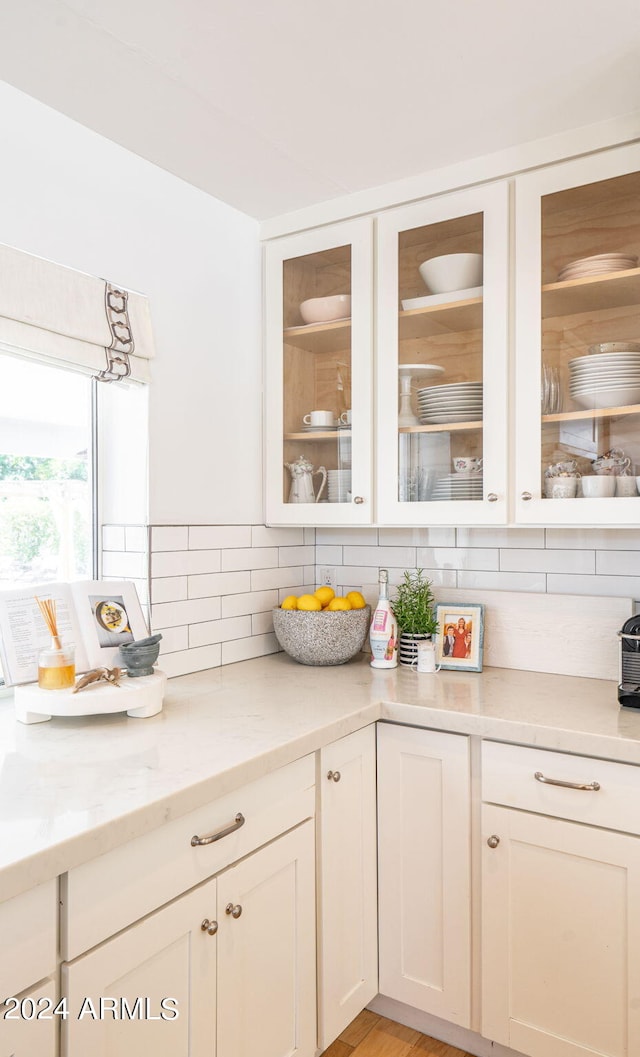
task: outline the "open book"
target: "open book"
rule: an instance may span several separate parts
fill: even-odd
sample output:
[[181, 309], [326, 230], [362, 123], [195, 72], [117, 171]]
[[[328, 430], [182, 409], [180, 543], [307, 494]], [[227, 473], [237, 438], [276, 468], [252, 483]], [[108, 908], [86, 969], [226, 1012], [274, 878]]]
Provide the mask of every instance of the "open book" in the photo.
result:
[[38, 655], [42, 649], [50, 646], [51, 638], [35, 598], [55, 600], [58, 631], [62, 643], [74, 643], [76, 670], [82, 672], [99, 666], [114, 667], [119, 646], [143, 638], [149, 635], [135, 585], [125, 581], [81, 581], [72, 583], [53, 583], [42, 585], [29, 585], [10, 591], [0, 592], [0, 650], [5, 681], [11, 685], [36, 681], [38, 677]]

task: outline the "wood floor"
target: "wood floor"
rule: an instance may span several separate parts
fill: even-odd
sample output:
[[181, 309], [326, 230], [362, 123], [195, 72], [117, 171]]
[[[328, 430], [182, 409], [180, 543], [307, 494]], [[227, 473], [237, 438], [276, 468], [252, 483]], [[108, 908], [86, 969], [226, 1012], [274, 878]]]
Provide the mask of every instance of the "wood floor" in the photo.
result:
[[367, 1010], [364, 1010], [342, 1033], [336, 1041], [324, 1052], [323, 1057], [473, 1057], [464, 1051], [434, 1039]]

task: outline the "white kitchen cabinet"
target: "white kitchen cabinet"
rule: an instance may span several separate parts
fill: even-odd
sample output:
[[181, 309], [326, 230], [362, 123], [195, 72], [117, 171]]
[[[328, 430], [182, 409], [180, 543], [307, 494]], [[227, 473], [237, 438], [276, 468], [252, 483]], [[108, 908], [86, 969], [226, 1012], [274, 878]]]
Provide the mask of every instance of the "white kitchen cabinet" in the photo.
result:
[[378, 723], [379, 931], [379, 993], [467, 1028], [470, 1024], [471, 960], [470, 817], [470, 772], [468, 736]]
[[[636, 813], [628, 796], [637, 790], [638, 768], [575, 756], [487, 743], [483, 746], [484, 798], [500, 802], [482, 804], [482, 1035], [533, 1057], [631, 1057], [640, 1051], [640, 911], [636, 895], [640, 884], [640, 842], [637, 836], [619, 832]], [[612, 826], [612, 830], [585, 823], [590, 813]]]
[[[386, 524], [505, 524], [508, 516], [507, 476], [509, 229], [509, 184], [504, 182], [442, 196], [383, 214], [377, 219], [377, 387], [376, 391], [377, 521]], [[482, 276], [476, 288], [432, 294], [418, 271], [421, 263], [446, 254], [481, 254]], [[453, 460], [476, 458], [481, 469], [458, 472]]]
[[10, 996], [11, 1001], [0, 1004], [0, 1057], [19, 1057], [24, 1054], [30, 1057], [57, 1057], [58, 1025], [61, 1017], [56, 1011], [58, 1000], [58, 986], [55, 978], [49, 977], [20, 993]]
[[[270, 524], [319, 525], [370, 524], [373, 519], [372, 468], [372, 376], [373, 220], [363, 218], [269, 243], [265, 249], [266, 368], [265, 432], [266, 521]], [[304, 324], [299, 307], [302, 301], [343, 294], [351, 298], [348, 317], [329, 322]], [[317, 426], [304, 419], [313, 411], [326, 411], [331, 422]]]
[[318, 784], [320, 803], [319, 809], [318, 878], [319, 1045], [323, 1051], [361, 1011], [378, 991], [377, 907], [376, 746], [375, 725], [371, 725], [323, 748], [320, 753]]
[[[630, 461], [630, 476], [640, 475], [640, 390], [637, 367], [619, 351], [607, 349], [598, 362], [584, 359], [598, 354], [597, 344], [637, 342], [640, 331], [640, 269], [631, 262], [593, 262], [582, 271], [564, 271], [573, 262], [602, 254], [640, 256], [640, 146], [636, 143], [522, 175], [515, 180], [515, 347], [516, 351], [515, 448], [515, 518], [518, 523], [574, 525], [630, 525], [640, 521], [640, 498], [636, 495], [586, 499], [582, 481], [577, 482], [577, 498], [550, 498], [544, 493], [551, 488], [543, 473], [553, 463], [574, 460], [579, 473], [593, 476], [592, 459], [613, 449], [622, 449]], [[552, 392], [540, 392], [543, 370], [552, 384]]]

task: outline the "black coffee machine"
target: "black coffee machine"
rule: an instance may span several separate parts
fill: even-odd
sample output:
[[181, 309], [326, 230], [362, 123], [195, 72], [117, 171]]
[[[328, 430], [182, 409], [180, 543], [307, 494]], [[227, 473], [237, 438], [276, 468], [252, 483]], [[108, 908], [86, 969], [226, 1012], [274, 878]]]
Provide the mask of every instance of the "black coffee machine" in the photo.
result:
[[620, 672], [618, 690], [618, 700], [622, 707], [640, 709], [640, 614], [636, 614], [627, 620], [618, 634], [620, 641]]

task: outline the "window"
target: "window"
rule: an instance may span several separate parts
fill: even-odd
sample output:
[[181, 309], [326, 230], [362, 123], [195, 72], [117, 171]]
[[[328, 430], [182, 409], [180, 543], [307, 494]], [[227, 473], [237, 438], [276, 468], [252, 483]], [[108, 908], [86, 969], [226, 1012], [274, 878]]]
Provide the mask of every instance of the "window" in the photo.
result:
[[40, 362], [0, 353], [0, 590], [12, 589], [24, 584], [87, 579], [96, 575], [96, 538], [94, 452], [94, 434], [95, 382], [86, 375]]

